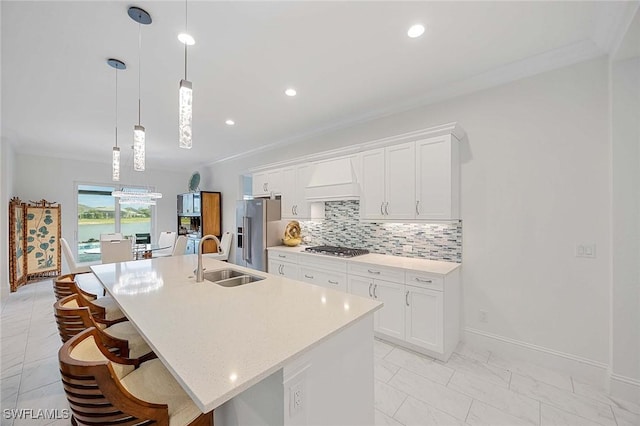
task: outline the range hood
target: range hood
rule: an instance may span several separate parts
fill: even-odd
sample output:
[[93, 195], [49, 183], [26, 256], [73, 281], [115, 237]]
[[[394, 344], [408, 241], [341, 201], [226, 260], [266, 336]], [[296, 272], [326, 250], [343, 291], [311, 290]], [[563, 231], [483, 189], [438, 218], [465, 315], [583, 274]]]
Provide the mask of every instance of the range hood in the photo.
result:
[[360, 186], [357, 180], [357, 175], [353, 166], [351, 157], [348, 157], [319, 162], [315, 164], [311, 177], [305, 191], [305, 198], [309, 201], [327, 201], [350, 200], [359, 199], [360, 195]]

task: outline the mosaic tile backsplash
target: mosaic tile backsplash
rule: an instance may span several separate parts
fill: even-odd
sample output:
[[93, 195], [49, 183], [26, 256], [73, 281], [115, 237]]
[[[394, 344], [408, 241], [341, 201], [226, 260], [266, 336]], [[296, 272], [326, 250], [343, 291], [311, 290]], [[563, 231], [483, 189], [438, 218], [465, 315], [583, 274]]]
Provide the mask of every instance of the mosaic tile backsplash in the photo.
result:
[[[462, 263], [462, 222], [435, 224], [405, 223], [365, 223], [359, 221], [359, 201], [336, 201], [325, 203], [325, 219], [320, 221], [300, 221], [303, 238], [303, 245], [331, 245], [358, 248], [365, 248], [374, 253], [457, 262]], [[409, 253], [403, 251], [403, 245], [411, 245], [414, 250]]]

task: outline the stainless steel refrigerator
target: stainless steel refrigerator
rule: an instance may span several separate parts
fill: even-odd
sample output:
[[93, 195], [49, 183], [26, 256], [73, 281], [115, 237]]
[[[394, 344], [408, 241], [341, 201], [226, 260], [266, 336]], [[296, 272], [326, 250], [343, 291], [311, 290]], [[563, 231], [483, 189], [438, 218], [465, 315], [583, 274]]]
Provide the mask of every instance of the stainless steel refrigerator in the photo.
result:
[[267, 266], [267, 258], [266, 247], [280, 245], [284, 230], [284, 226], [281, 220], [281, 200], [261, 199], [238, 201], [236, 213], [237, 239], [235, 264], [266, 272]]

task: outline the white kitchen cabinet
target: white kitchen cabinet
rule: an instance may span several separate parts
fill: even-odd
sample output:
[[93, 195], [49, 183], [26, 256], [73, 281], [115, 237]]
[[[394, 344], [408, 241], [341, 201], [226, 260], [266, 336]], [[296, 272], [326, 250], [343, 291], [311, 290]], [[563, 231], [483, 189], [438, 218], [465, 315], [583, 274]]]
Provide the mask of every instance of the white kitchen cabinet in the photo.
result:
[[374, 314], [374, 331], [381, 334], [401, 340], [404, 339], [405, 331], [404, 284], [391, 282], [373, 278], [354, 275], [350, 274], [348, 277], [348, 284], [349, 292], [356, 295], [371, 298], [383, 302], [384, 306]]
[[413, 142], [367, 151], [362, 154], [362, 182], [361, 215], [362, 219], [413, 219], [415, 215], [415, 201], [414, 197], [415, 191], [415, 146]]
[[376, 312], [378, 318], [374, 322], [374, 330], [394, 338], [400, 339], [404, 339], [405, 333], [404, 285], [375, 279], [372, 290], [373, 298], [384, 303], [384, 307]]
[[415, 216], [415, 200], [414, 196], [415, 188], [415, 145], [413, 142], [392, 146], [385, 149], [385, 194], [386, 203], [384, 209], [386, 219], [413, 219]]
[[304, 165], [293, 166], [282, 169], [281, 180], [281, 207], [282, 219], [293, 219], [297, 220], [318, 219], [324, 218], [324, 202], [317, 202], [311, 203], [306, 200], [305, 196], [305, 192], [313, 171], [313, 164], [302, 164]]
[[282, 170], [276, 169], [252, 174], [252, 195], [255, 197], [259, 197], [270, 196], [274, 194], [280, 194], [282, 190], [281, 186], [282, 184]]
[[347, 291], [347, 278], [346, 274], [322, 269], [305, 266], [300, 266], [299, 279], [304, 282], [345, 292]]
[[443, 292], [435, 290], [406, 285], [405, 290], [405, 321], [406, 325], [405, 332], [405, 341], [435, 352], [443, 352], [443, 317]]
[[415, 167], [416, 173], [415, 184], [415, 218], [420, 220], [424, 219], [439, 220], [460, 219], [459, 203], [460, 183], [459, 145], [458, 141], [450, 135], [416, 141], [415, 146]]
[[362, 194], [360, 200], [360, 215], [362, 219], [384, 219], [385, 187], [385, 162], [384, 149], [375, 149], [362, 153]]
[[299, 267], [297, 264], [289, 262], [285, 262], [272, 259], [269, 259], [268, 264], [268, 272], [272, 274], [277, 275], [296, 280], [299, 279]]

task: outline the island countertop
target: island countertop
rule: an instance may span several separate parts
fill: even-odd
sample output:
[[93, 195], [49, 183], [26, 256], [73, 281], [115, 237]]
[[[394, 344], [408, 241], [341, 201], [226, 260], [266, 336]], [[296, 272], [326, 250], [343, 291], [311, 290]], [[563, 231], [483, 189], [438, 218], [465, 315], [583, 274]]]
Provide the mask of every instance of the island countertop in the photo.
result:
[[115, 298], [124, 313], [203, 412], [208, 412], [257, 383], [324, 340], [381, 307], [381, 303], [365, 298], [280, 277], [203, 257], [203, 264], [207, 271], [230, 268], [266, 278], [259, 281], [235, 287], [224, 287], [208, 281], [196, 284], [193, 272], [197, 264], [197, 255], [186, 255], [111, 264], [98, 265], [90, 267], [111, 296]]

